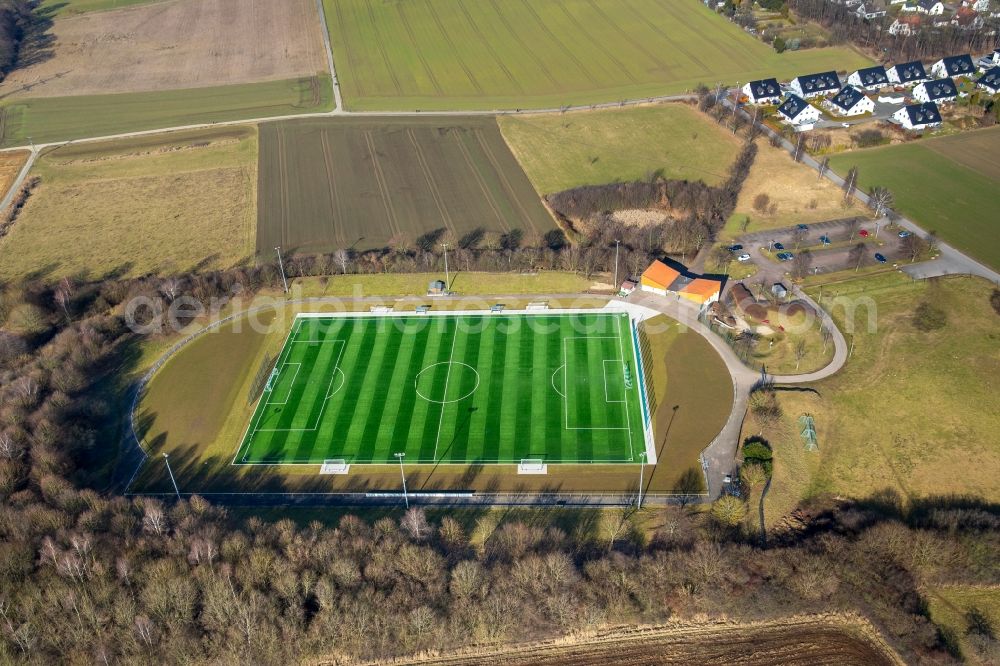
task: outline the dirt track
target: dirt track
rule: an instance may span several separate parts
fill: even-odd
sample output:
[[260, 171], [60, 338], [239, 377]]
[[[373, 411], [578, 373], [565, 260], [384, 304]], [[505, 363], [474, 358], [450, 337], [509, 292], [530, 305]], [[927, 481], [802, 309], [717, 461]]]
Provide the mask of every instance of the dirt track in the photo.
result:
[[327, 68], [320, 20], [315, 0], [176, 0], [55, 20], [52, 32], [56, 37], [51, 56], [11, 74], [0, 86], [1, 96], [40, 97], [151, 91], [287, 79], [320, 72]]
[[397, 661], [391, 663], [430, 666], [500, 665], [552, 666], [569, 664], [575, 666], [649, 666], [665, 664], [744, 664], [749, 665], [788, 664], [844, 666], [854, 664], [868, 666], [902, 664], [901, 660], [873, 637], [873, 630], [864, 625], [824, 619], [808, 618], [757, 625], [713, 625], [697, 627], [666, 627], [609, 631], [577, 640], [515, 646], [502, 651]]

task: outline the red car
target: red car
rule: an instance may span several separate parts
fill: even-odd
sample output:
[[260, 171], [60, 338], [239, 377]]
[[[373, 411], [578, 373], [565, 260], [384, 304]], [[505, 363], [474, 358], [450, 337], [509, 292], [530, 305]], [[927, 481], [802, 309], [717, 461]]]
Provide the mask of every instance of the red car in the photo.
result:
[[864, 238], [866, 238], [869, 236], [869, 232], [866, 230], [861, 230], [859, 233], [860, 236]]

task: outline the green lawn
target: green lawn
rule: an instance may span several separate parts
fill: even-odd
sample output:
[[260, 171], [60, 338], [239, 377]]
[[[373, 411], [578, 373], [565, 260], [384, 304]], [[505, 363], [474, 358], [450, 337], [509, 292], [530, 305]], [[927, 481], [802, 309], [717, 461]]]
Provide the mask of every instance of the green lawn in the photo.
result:
[[335, 457], [356, 463], [392, 464], [395, 453], [404, 452], [406, 463], [515, 463], [525, 458], [540, 458], [550, 462], [616, 463], [637, 461], [645, 446], [640, 374], [635, 357], [630, 321], [627, 314], [591, 314], [583, 315], [478, 315], [423, 317], [378, 316], [299, 318], [295, 323], [234, 460], [238, 464], [316, 464]]
[[870, 61], [847, 48], [816, 49], [780, 54], [694, 0], [436, 0], [432, 2], [381, 2], [377, 0], [324, 0], [339, 76], [348, 107], [353, 110], [410, 110], [539, 108], [678, 93], [693, 89], [699, 83], [734, 82], [774, 76], [786, 79], [805, 72], [835, 69], [848, 72]]
[[27, 145], [30, 137], [35, 143], [61, 141], [192, 124], [325, 111], [332, 109], [332, 82], [326, 77], [317, 76], [270, 82], [142, 93], [26, 99], [6, 102], [0, 105], [0, 147]]
[[656, 171], [668, 178], [700, 180], [716, 185], [725, 179], [727, 169], [739, 150], [739, 140], [692, 107], [684, 104], [667, 104], [653, 106], [578, 112], [559, 115], [503, 116], [498, 119], [504, 136], [537, 190], [545, 195], [584, 185], [643, 179]]
[[[936, 146], [947, 147], [950, 136], [917, 142], [840, 154], [830, 157], [831, 168], [843, 175], [853, 166], [859, 167], [859, 182], [866, 190], [874, 186], [888, 187], [894, 195], [897, 209], [927, 230], [936, 232], [943, 240], [994, 268], [1000, 268], [1000, 233], [996, 233], [1000, 216], [996, 208], [997, 193], [1000, 189], [1000, 179], [984, 171], [975, 170], [948, 157]], [[1000, 131], [976, 132], [981, 144], [968, 146], [969, 150], [995, 153], [996, 146], [1000, 145]]]

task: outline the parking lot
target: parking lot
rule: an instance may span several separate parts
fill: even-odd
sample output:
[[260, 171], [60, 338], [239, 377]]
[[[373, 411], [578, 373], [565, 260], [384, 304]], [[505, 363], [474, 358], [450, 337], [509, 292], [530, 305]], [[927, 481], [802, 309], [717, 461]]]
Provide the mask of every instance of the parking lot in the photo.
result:
[[[902, 240], [899, 236], [900, 229], [888, 228], [887, 219], [873, 220], [865, 218], [847, 218], [806, 225], [802, 231], [796, 226], [747, 234], [737, 239], [737, 244], [744, 246], [734, 254], [749, 254], [749, 260], [758, 267], [757, 278], [777, 282], [792, 272], [795, 254], [808, 249], [812, 258], [808, 272], [814, 274], [828, 273], [856, 268], [857, 264], [851, 258], [852, 249], [860, 242], [867, 246], [861, 266], [868, 266], [878, 263], [876, 253], [883, 257], [887, 266], [900, 264], [909, 260], [903, 256]], [[783, 261], [777, 256], [785, 252], [791, 255]]]

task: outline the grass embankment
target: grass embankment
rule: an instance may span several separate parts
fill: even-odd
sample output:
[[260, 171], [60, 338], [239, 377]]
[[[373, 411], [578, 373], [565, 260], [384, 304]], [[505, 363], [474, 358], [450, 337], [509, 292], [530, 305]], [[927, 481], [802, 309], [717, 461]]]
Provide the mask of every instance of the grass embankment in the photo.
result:
[[324, 0], [338, 71], [348, 107], [353, 110], [429, 110], [542, 108], [680, 93], [694, 89], [699, 83], [744, 81], [772, 76], [789, 79], [805, 71], [850, 71], [871, 61], [848, 48], [813, 49], [780, 54], [698, 2], [658, 2], [654, 0], [598, 0], [588, 3], [547, 0], [539, 2], [485, 2], [470, 0], [447, 0], [430, 3], [376, 3], [365, 0]]
[[[170, 451], [184, 491], [323, 490], [398, 489], [398, 468], [383, 465], [358, 468], [347, 477], [317, 477], [315, 466], [238, 468], [229, 465], [253, 409], [246, 400], [253, 377], [264, 356], [279, 349], [295, 314], [289, 307], [278, 314], [259, 316], [263, 329], [258, 333], [243, 320], [240, 332], [229, 326], [195, 340], [161, 369], [152, 382], [139, 410], [146, 439], [154, 451]], [[723, 363], [704, 339], [663, 318], [667, 326], [651, 328], [650, 345], [655, 364], [653, 384], [659, 409], [654, 418], [661, 465], [646, 471], [647, 491], [694, 490], [688, 469], [698, 472], [693, 483], [700, 483], [698, 453], [718, 432], [729, 415], [733, 389]], [[423, 466], [411, 466], [408, 475], [413, 490], [476, 488], [480, 490], [549, 489], [617, 492], [634, 491], [638, 480], [634, 466], [551, 466], [547, 477], [517, 477], [512, 466]], [[137, 490], [160, 490], [170, 483], [154, 460], [139, 478]], [[554, 307], [599, 307], [608, 301], [604, 297], [550, 303]], [[434, 301], [434, 308], [468, 309], [465, 301]], [[342, 304], [314, 304], [309, 311], [343, 311]], [[531, 297], [507, 301], [510, 308], [523, 307]], [[194, 376], [213, 376], [211, 382], [191, 381]], [[160, 341], [151, 340], [158, 350], [167, 346]], [[152, 354], [144, 356], [147, 364], [156, 360]], [[184, 399], [174, 399], [183, 386]], [[368, 303], [348, 307], [367, 309]]]
[[[817, 172], [807, 166], [795, 162], [789, 154], [782, 149], [772, 147], [765, 140], [759, 140], [757, 157], [738, 199], [736, 209], [722, 232], [723, 239], [731, 239], [746, 233], [786, 227], [801, 223], [811, 223], [862, 214], [864, 210], [857, 202], [848, 207], [843, 207], [843, 191], [827, 179], [819, 179]], [[761, 193], [769, 197], [769, 210], [762, 212], [754, 209], [754, 201]], [[747, 218], [751, 220], [744, 231], [743, 222]]]
[[[1000, 370], [1000, 318], [988, 304], [992, 286], [980, 279], [966, 278], [912, 282], [908, 276], [891, 273], [823, 287], [823, 302], [855, 348], [849, 362], [837, 375], [812, 385], [818, 393], [778, 391], [783, 417], [775, 424], [762, 426], [752, 414], [748, 417], [743, 436], [762, 432], [774, 448], [774, 479], [766, 501], [767, 523], [776, 524], [804, 499], [824, 493], [862, 499], [883, 492], [895, 493], [904, 500], [940, 495], [973, 495], [995, 503], [1000, 497], [995, 480], [1000, 471], [1000, 451], [995, 434], [1000, 430], [1000, 415], [995, 408]], [[913, 326], [913, 310], [924, 301], [947, 313], [947, 327], [923, 333]], [[819, 451], [805, 452], [798, 419], [805, 413], [814, 415]], [[858, 305], [853, 331], [846, 327], [845, 303]], [[869, 331], [869, 310], [877, 315]], [[812, 287], [808, 292], [817, 299], [820, 290]]]
[[317, 76], [278, 81], [166, 91], [11, 100], [0, 105], [0, 147], [27, 145], [30, 137], [36, 144], [112, 135], [161, 128], [327, 111], [333, 108], [332, 83], [328, 77]]
[[575, 112], [557, 115], [503, 116], [499, 118], [501, 131], [539, 193], [550, 194], [579, 186], [645, 179], [655, 172], [673, 179], [702, 180], [715, 186], [725, 180], [727, 170], [739, 150], [739, 140], [693, 107], [683, 104], [664, 104], [652, 106]]
[[190, 131], [103, 143], [69, 145], [46, 152], [36, 163], [31, 174], [41, 177], [41, 184], [35, 189], [7, 237], [0, 241], [0, 278], [13, 279], [36, 275], [50, 278], [71, 275], [95, 278], [112, 273], [129, 275], [231, 266], [253, 255], [256, 220], [256, 129], [249, 126]]
[[831, 157], [831, 167], [843, 175], [853, 166], [859, 167], [859, 184], [866, 190], [874, 186], [886, 187], [894, 194], [895, 208], [928, 231], [934, 231], [945, 241], [994, 268], [1000, 268], [1000, 236], [997, 232], [996, 194], [1000, 189], [1000, 168], [995, 157], [1000, 146], [1000, 127], [963, 134], [840, 154]]

